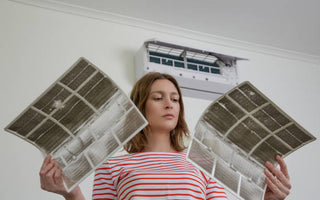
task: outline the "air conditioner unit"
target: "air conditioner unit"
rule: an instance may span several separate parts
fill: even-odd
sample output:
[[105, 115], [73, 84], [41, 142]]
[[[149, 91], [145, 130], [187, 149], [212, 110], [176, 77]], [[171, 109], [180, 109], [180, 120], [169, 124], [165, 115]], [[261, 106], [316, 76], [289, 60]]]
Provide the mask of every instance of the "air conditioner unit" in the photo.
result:
[[247, 59], [222, 54], [192, 47], [156, 40], [147, 40], [138, 51], [135, 56], [136, 79], [137, 79], [149, 72], [156, 71], [156, 72], [167, 73], [175, 77], [180, 85], [183, 95], [203, 99], [214, 100], [238, 84], [237, 66], [236, 65], [237, 60], [245, 60]]

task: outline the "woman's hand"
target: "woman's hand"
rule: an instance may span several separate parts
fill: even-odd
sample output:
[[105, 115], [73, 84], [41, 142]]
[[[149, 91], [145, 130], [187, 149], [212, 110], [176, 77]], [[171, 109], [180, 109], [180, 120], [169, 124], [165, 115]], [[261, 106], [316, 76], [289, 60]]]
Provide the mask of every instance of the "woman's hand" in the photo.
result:
[[286, 198], [289, 195], [291, 187], [289, 174], [288, 173], [287, 167], [282, 157], [278, 155], [276, 157], [278, 164], [279, 162], [280, 169], [279, 169], [269, 162], [266, 162], [266, 167], [268, 168], [264, 170], [264, 172], [266, 176], [266, 181], [267, 187], [264, 200], [282, 200]]
[[78, 186], [69, 193], [66, 190], [63, 183], [62, 176], [62, 171], [58, 164], [53, 160], [52, 160], [50, 155], [48, 155], [45, 159], [40, 170], [40, 176], [41, 188], [44, 190], [58, 194], [59, 194], [65, 197], [65, 199], [70, 200], [84, 200], [84, 198], [81, 191], [79, 186]]

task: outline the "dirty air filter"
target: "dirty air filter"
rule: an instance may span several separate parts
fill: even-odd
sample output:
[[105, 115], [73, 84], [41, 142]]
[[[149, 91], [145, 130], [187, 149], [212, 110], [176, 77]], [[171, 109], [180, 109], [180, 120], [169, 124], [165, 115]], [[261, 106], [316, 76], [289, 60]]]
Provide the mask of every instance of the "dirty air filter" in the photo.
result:
[[237, 86], [215, 101], [205, 110], [197, 124], [187, 153], [187, 159], [201, 169], [220, 183], [224, 185], [227, 190], [228, 198], [232, 200], [254, 200], [263, 199], [266, 186], [264, 173], [265, 163], [267, 161], [277, 164], [275, 159], [276, 155], [280, 155], [284, 157], [303, 146], [317, 139], [299, 125], [258, 90], [249, 82], [245, 82]]
[[65, 188], [70, 191], [99, 166], [103, 162], [117, 151], [131, 138], [147, 125], [147, 121], [131, 101], [125, 94], [109, 77], [87, 60], [85, 58], [81, 58], [65, 73], [21, 114], [5, 128], [5, 130], [18, 136], [36, 146], [45, 155], [50, 154], [57, 162], [63, 171]]

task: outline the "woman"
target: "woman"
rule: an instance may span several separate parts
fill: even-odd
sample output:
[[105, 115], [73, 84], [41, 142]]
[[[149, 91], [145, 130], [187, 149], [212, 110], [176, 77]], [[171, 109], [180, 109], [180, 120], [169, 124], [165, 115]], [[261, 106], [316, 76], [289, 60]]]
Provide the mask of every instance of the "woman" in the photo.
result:
[[[96, 171], [93, 189], [93, 199], [176, 199], [213, 199], [218, 200], [227, 198], [223, 188], [218, 185], [215, 181], [205, 175], [185, 160], [183, 141], [184, 136], [188, 136], [188, 129], [184, 119], [184, 110], [181, 92], [176, 80], [170, 75], [153, 72], [146, 75], [136, 82], [130, 97], [149, 122], [148, 126], [134, 137], [125, 147], [129, 154], [122, 156], [111, 158], [100, 167]], [[265, 196], [265, 200], [282, 200], [288, 195], [291, 187], [288, 173], [286, 165], [281, 157], [277, 155], [277, 160], [280, 166], [280, 170], [267, 161], [265, 169], [267, 188]], [[67, 200], [84, 199], [79, 186], [68, 194], [62, 185], [61, 170], [57, 164], [48, 156], [44, 161], [40, 173], [41, 187], [45, 190], [63, 195]]]

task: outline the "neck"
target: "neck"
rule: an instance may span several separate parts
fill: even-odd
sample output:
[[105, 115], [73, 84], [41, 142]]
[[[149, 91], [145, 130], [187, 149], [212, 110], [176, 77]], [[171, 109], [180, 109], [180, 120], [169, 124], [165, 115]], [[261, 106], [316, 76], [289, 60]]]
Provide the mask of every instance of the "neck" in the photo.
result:
[[145, 151], [150, 152], [178, 152], [172, 147], [170, 137], [170, 133], [166, 132], [152, 132], [152, 131], [148, 134], [147, 138], [148, 142], [146, 149], [145, 147]]

